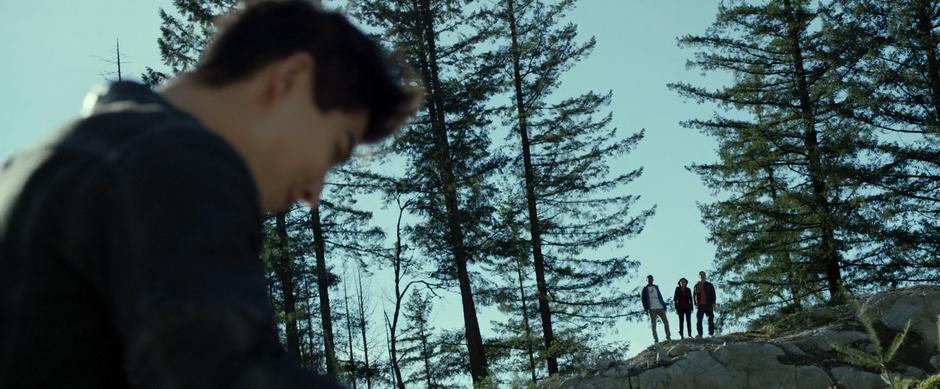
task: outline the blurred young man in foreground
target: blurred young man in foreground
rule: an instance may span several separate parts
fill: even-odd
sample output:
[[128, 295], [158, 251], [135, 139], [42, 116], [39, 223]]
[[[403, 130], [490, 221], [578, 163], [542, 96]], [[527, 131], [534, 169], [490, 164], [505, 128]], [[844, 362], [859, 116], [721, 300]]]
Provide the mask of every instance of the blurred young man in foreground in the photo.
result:
[[328, 170], [347, 159], [357, 143], [379, 141], [396, 131], [415, 110], [419, 96], [380, 47], [338, 14], [326, 12], [306, 0], [260, 2], [239, 10], [225, 20], [197, 69], [170, 81], [159, 92], [135, 83], [114, 83], [98, 96], [87, 114], [33, 149], [15, 155], [0, 169], [0, 387], [308, 388], [338, 386], [331, 378], [317, 377], [286, 355], [279, 343], [259, 252], [262, 240], [262, 211], [281, 212], [300, 199], [316, 204]]

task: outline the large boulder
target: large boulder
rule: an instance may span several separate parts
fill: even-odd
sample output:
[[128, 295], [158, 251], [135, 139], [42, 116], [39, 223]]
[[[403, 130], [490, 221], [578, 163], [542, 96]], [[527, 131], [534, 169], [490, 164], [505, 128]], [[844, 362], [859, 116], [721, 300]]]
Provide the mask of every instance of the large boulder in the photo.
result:
[[639, 388], [696, 388], [707, 389], [740, 388], [814, 387], [827, 388], [831, 382], [825, 371], [813, 366], [795, 366], [782, 364], [778, 357], [785, 354], [781, 349], [771, 344], [747, 342], [731, 344], [721, 347], [714, 351], [698, 351], [688, 354], [688, 358], [667, 367], [652, 369], [639, 374], [637, 382]]
[[894, 332], [902, 330], [908, 320], [911, 320], [911, 331], [935, 351], [938, 347], [938, 327], [937, 320], [940, 313], [940, 287], [932, 286], [919, 286], [876, 295], [869, 298], [862, 307], [863, 313], [877, 316], [878, 321]]
[[[622, 362], [610, 361], [605, 369], [591, 369], [586, 374], [565, 377], [557, 376], [543, 382], [540, 387], [554, 389], [595, 388], [641, 388], [645, 389], [674, 388], [722, 389], [727, 388], [814, 388], [827, 389], [832, 387], [881, 389], [887, 387], [878, 370], [869, 367], [852, 365], [833, 345], [842, 345], [874, 353], [875, 346], [856, 315], [854, 306], [848, 305], [837, 307], [821, 307], [775, 320], [765, 320], [761, 326], [751, 327], [749, 331], [710, 338], [665, 342], [648, 348], [633, 358]], [[940, 286], [919, 286], [872, 295], [862, 300], [859, 311], [870, 319], [885, 349], [910, 319], [911, 330], [889, 369], [894, 373], [914, 379], [924, 379], [938, 373], [940, 358], [938, 350], [938, 316], [940, 312]]]
[[882, 389], [886, 386], [880, 375], [852, 367], [839, 366], [841, 367], [835, 367], [830, 370], [833, 379], [842, 384], [847, 388], [856, 389]]

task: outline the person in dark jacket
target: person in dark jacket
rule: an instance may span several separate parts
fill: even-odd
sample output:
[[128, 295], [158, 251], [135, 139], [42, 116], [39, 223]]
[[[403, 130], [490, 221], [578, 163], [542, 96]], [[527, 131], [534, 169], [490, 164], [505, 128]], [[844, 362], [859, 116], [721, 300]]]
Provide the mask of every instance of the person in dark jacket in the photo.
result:
[[708, 336], [714, 336], [714, 310], [716, 303], [716, 295], [714, 287], [712, 283], [706, 281], [706, 273], [703, 271], [699, 271], [700, 281], [694, 286], [693, 299], [697, 309], [696, 315], [697, 319], [696, 327], [697, 331], [697, 337], [701, 338], [703, 334], [703, 316], [708, 316]]
[[686, 278], [681, 278], [675, 290], [673, 300], [675, 305], [675, 309], [679, 318], [679, 328], [680, 338], [684, 339], [683, 328], [685, 322], [686, 332], [690, 337], [692, 336], [691, 323], [691, 313], [693, 309], [692, 293], [691, 289], [687, 287], [688, 282]]
[[263, 212], [283, 212], [300, 199], [316, 206], [326, 172], [348, 158], [358, 142], [376, 142], [395, 132], [415, 111], [420, 95], [403, 76], [404, 70], [374, 41], [338, 14], [324, 11], [308, 0], [263, 1], [237, 10], [220, 28], [197, 68], [155, 91], [137, 83], [116, 83], [89, 97], [85, 116], [2, 164], [0, 169], [0, 388], [340, 388], [336, 381], [300, 367], [297, 354], [286, 352], [280, 344], [261, 259]]

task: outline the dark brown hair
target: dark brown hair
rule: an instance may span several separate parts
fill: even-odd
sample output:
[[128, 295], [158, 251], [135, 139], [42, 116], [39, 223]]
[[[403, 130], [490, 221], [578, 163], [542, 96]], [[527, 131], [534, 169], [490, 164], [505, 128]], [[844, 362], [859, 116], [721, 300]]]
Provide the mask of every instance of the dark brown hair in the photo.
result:
[[314, 79], [313, 95], [316, 106], [325, 111], [336, 109], [348, 110], [365, 109], [369, 114], [369, 122], [364, 139], [368, 143], [378, 141], [395, 132], [416, 109], [417, 89], [409, 85], [404, 64], [394, 59], [377, 43], [355, 27], [341, 14], [324, 10], [310, 1], [300, 0], [268, 0], [245, 6], [220, 20], [220, 30], [204, 53], [194, 73], [201, 82], [211, 86], [220, 86], [247, 78], [269, 63], [299, 52], [309, 53], [314, 59], [313, 75]]

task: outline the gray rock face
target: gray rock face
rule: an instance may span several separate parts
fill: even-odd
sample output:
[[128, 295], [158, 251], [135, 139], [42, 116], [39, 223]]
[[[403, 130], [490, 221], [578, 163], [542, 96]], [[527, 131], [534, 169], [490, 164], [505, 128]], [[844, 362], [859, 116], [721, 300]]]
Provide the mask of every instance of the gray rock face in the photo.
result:
[[686, 345], [681, 343], [671, 347], [668, 351], [668, 355], [674, 357], [681, 355], [687, 354], [689, 351], [689, 347]]
[[597, 371], [601, 371], [609, 369], [618, 363], [617, 362], [617, 361], [609, 359], [604, 359], [599, 361], [598, 361], [596, 365], [593, 370]]
[[672, 362], [672, 358], [665, 349], [658, 349], [657, 352], [657, 363], [662, 364], [667, 364]]
[[[827, 389], [837, 382], [851, 389], [886, 388], [879, 372], [851, 365], [831, 344], [839, 344], [863, 350], [873, 349], [868, 335], [854, 316], [834, 315], [831, 321], [811, 321], [820, 324], [815, 328], [807, 328], [771, 335], [758, 331], [733, 334], [713, 338], [684, 340], [668, 348], [651, 347], [630, 360], [614, 364], [606, 370], [573, 377], [553, 377], [539, 386], [551, 389], [592, 388], [640, 388], [647, 389], [670, 388], [723, 389], [742, 388], [814, 388]], [[937, 353], [937, 318], [940, 313], [940, 286], [922, 286], [883, 293], [866, 299], [862, 306], [875, 321], [874, 325], [885, 345], [911, 320], [911, 334], [900, 350], [893, 371], [914, 378], [937, 374], [940, 369], [940, 357]]]
[[867, 340], [869, 336], [865, 333], [860, 331], [841, 331], [828, 327], [807, 331], [790, 336], [782, 338], [782, 341], [793, 344], [803, 350], [811, 352], [824, 352], [833, 351], [832, 343], [843, 345], [850, 345], [856, 342]]
[[677, 361], [671, 365], [647, 370], [636, 376], [614, 376], [606, 375], [591, 377], [575, 377], [564, 381], [555, 387], [568, 389], [581, 388], [648, 388], [652, 389], [679, 388], [717, 389], [734, 388], [828, 388], [831, 383], [830, 377], [820, 367], [787, 365], [780, 362], [779, 357], [785, 354], [779, 347], [770, 344], [749, 342], [726, 345], [713, 352], [701, 350], [688, 353], [686, 357]]
[[779, 346], [787, 354], [791, 356], [798, 357], [805, 357], [809, 356], [803, 349], [796, 345], [792, 343], [780, 343], [775, 345]]
[[649, 370], [640, 374], [638, 378], [638, 387], [647, 388], [668, 388], [672, 386], [677, 387], [718, 388], [723, 383], [732, 382], [732, 377], [725, 368], [706, 351], [697, 351], [689, 354], [688, 358], [684, 359], [669, 367]]
[[879, 375], [851, 367], [836, 367], [830, 370], [833, 379], [842, 384], [847, 388], [858, 389], [882, 389], [886, 387], [886, 384]]
[[863, 307], [864, 311], [875, 313], [881, 322], [890, 329], [896, 331], [902, 330], [908, 320], [911, 319], [911, 331], [917, 334], [936, 351], [938, 346], [938, 328], [937, 321], [940, 314], [940, 294], [937, 287], [921, 286], [880, 294], [869, 298]]
[[781, 364], [777, 358], [784, 352], [775, 346], [764, 343], [743, 343], [725, 346], [714, 352], [698, 351], [689, 354], [689, 357], [668, 367], [649, 370], [639, 375], [639, 388], [699, 388], [703, 389], [742, 388], [827, 388], [830, 383], [828, 375], [822, 370], [813, 366], [794, 366]]

